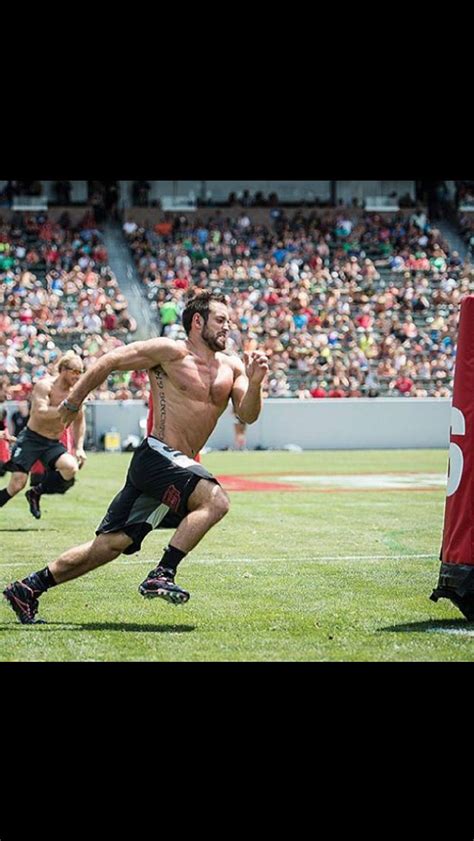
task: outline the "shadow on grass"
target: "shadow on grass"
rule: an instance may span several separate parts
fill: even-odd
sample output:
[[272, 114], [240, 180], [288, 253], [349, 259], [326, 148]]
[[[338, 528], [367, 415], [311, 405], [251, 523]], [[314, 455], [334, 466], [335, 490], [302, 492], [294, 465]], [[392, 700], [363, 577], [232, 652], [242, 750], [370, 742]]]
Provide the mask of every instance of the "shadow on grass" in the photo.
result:
[[448, 630], [455, 630], [460, 631], [465, 630], [474, 633], [474, 623], [466, 621], [468, 620], [460, 618], [450, 620], [446, 619], [440, 620], [432, 620], [420, 622], [406, 623], [378, 628], [377, 631], [404, 633], [415, 633]]
[[56, 528], [35, 527], [31, 526], [32, 527], [10, 528], [0, 528], [0, 533], [7, 532], [13, 532], [11, 533], [20, 532], [32, 532], [30, 531], [39, 532], [59, 532], [60, 530]]
[[44, 531], [55, 531], [59, 532], [61, 529], [56, 529], [50, 528], [43, 526], [26, 526], [26, 528], [9, 529], [7, 528], [0, 528], [0, 532], [7, 532], [28, 531], [37, 531], [39, 532]]
[[72, 631], [106, 631], [156, 633], [185, 633], [195, 630], [195, 625], [149, 624], [123, 623], [79, 623], [65, 622], [61, 623], [50, 622], [36, 625], [22, 625], [19, 623], [0, 623], [0, 632], [11, 631], [21, 631], [35, 629], [41, 629], [42, 632], [55, 632], [63, 630]]

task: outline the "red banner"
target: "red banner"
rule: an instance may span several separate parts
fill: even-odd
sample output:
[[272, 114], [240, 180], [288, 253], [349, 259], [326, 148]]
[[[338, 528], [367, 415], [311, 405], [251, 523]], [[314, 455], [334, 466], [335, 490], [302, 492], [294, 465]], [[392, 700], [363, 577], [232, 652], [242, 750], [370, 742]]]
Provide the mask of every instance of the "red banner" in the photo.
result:
[[446, 564], [474, 565], [474, 516], [472, 483], [473, 479], [474, 444], [474, 294], [464, 298], [461, 304], [451, 418], [448, 482], [441, 561]]

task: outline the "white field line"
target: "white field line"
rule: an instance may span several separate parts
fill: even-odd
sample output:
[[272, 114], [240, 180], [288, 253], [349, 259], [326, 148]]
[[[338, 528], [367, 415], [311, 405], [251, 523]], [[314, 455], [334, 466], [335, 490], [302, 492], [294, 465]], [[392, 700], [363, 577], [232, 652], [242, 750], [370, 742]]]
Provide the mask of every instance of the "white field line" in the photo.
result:
[[[359, 560], [363, 561], [378, 560], [394, 560], [399, 559], [403, 560], [420, 559], [430, 559], [439, 557], [437, 553], [430, 554], [392, 555], [353, 555], [343, 556], [297, 557], [295, 562], [312, 562], [316, 563], [330, 561], [346, 561]], [[193, 559], [189, 560], [195, 564], [208, 564], [210, 565], [222, 563], [259, 563], [289, 561], [295, 563], [292, 558], [280, 556], [279, 557], [263, 558], [248, 557], [244, 558]], [[126, 566], [135, 565], [156, 565], [158, 559], [156, 558], [144, 560], [116, 561], [113, 564]], [[7, 567], [12, 567], [33, 566], [32, 562], [24, 562], [0, 563], [0, 568]]]

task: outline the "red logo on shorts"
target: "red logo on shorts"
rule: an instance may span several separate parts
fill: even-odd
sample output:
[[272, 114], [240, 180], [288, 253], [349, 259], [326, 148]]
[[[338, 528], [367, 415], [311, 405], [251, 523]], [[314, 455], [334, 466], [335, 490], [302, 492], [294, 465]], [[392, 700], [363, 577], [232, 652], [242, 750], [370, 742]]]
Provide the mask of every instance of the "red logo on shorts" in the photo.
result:
[[161, 501], [166, 505], [173, 511], [177, 512], [180, 504], [181, 498], [181, 494], [174, 485], [170, 485], [167, 489]]

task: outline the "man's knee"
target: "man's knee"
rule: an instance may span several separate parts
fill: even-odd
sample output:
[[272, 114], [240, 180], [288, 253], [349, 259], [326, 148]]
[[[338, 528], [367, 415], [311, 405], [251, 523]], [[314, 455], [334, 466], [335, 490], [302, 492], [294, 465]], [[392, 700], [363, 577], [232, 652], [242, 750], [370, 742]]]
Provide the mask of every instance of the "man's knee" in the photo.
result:
[[73, 467], [68, 468], [63, 468], [58, 471], [60, 475], [65, 482], [70, 482], [75, 479], [78, 469]]
[[221, 486], [212, 482], [207, 480], [203, 480], [198, 483], [195, 490], [191, 495], [188, 501], [188, 509], [190, 512], [197, 509], [206, 510], [213, 521], [217, 522], [221, 519], [228, 513], [230, 506], [229, 498]]
[[63, 479], [68, 482], [75, 479], [76, 475], [78, 472], [78, 467], [77, 463], [62, 467], [58, 470]]
[[216, 522], [220, 520], [229, 512], [230, 506], [230, 501], [228, 496], [222, 488], [216, 485], [216, 491], [213, 495], [211, 507], [211, 511], [215, 517]]
[[93, 543], [92, 550], [97, 550], [106, 554], [110, 553], [116, 556], [120, 554], [132, 544], [133, 540], [125, 532], [121, 531], [120, 532], [104, 533], [97, 535]]
[[79, 468], [75, 457], [68, 454], [64, 454], [55, 462], [55, 468], [60, 474], [64, 480], [68, 481], [75, 478]]

